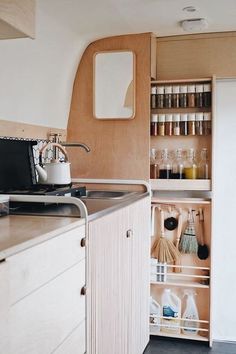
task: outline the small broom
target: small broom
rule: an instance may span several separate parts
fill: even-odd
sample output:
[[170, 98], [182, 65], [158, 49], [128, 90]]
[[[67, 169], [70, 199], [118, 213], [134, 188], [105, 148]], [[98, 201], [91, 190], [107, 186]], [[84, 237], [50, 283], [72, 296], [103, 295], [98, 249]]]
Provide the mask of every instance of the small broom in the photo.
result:
[[[182, 230], [182, 223], [183, 221], [182, 210], [183, 209], [179, 208], [179, 214], [178, 221], [177, 234], [175, 246], [176, 246], [177, 250], [179, 249], [180, 238]], [[175, 266], [179, 265], [180, 267], [181, 265], [181, 256], [179, 253], [179, 257], [175, 262]], [[178, 273], [182, 272], [182, 269], [179, 267], [174, 267], [173, 270], [173, 272]]]
[[179, 246], [179, 250], [183, 253], [188, 254], [197, 254], [198, 248], [198, 244], [196, 236], [194, 221], [193, 215], [193, 211], [190, 209], [189, 208], [188, 215], [187, 226], [184, 232], [181, 237]]
[[179, 251], [177, 249], [171, 241], [165, 237], [164, 228], [164, 213], [162, 209], [160, 207], [160, 219], [161, 233], [160, 237], [157, 237], [152, 247], [151, 252], [152, 256], [162, 263], [172, 263], [178, 259], [179, 259], [180, 255]]

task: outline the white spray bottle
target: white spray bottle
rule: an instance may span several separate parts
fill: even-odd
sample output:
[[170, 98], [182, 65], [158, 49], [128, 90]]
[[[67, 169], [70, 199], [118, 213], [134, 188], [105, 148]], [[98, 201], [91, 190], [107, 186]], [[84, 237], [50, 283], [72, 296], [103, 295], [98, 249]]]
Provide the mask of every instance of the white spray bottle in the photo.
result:
[[[184, 326], [183, 332], [184, 334], [193, 335], [197, 335], [198, 332], [199, 322], [196, 321], [199, 320], [199, 316], [197, 306], [194, 297], [197, 294], [192, 290], [185, 290], [184, 293], [184, 297], [186, 294], [187, 298], [186, 303], [186, 308], [183, 314], [183, 328]], [[193, 320], [195, 321], [190, 321]]]

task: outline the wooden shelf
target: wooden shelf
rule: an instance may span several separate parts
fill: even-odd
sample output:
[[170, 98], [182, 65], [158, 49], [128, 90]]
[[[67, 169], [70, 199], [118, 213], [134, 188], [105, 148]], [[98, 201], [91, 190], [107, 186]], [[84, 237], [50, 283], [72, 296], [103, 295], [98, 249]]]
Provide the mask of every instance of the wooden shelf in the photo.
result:
[[185, 339], [201, 341], [209, 342], [209, 341], [208, 337], [204, 337], [200, 335], [196, 334], [197, 335], [190, 335], [182, 334], [166, 333], [162, 331], [158, 332], [154, 332], [156, 331], [152, 328], [155, 326], [150, 326], [150, 335], [157, 336], [167, 337], [176, 338]]
[[196, 83], [212, 82], [212, 78], [199, 78], [197, 79], [184, 79], [168, 80], [151, 80], [150, 83], [153, 84], [167, 84], [184, 83]]
[[187, 190], [210, 191], [211, 189], [211, 180], [209, 179], [203, 179], [205, 180], [199, 179], [192, 179], [194, 180], [188, 179], [182, 179], [184, 180], [176, 179], [151, 179], [150, 181], [152, 190], [180, 191]]
[[200, 283], [196, 282], [188, 281], [180, 281], [172, 280], [168, 280], [164, 282], [157, 282], [151, 281], [151, 285], [166, 286], [170, 286], [185, 287], [196, 288], [209, 289], [209, 285], [204, 285]]
[[[184, 108], [182, 107], [176, 108], [172, 107], [170, 108], [150, 108], [152, 113], [166, 114], [170, 113], [174, 114], [175, 113], [192, 113], [207, 112], [211, 112], [211, 107], [193, 107], [195, 108], [188, 107]], [[180, 135], [178, 136], [184, 137], [184, 135]], [[169, 138], [172, 136], [168, 136]]]
[[177, 203], [186, 204], [194, 204], [205, 205], [203, 204], [210, 205], [211, 203], [211, 199], [206, 198], [161, 198], [153, 197], [152, 196], [151, 201], [154, 205], [157, 204], [173, 204]]

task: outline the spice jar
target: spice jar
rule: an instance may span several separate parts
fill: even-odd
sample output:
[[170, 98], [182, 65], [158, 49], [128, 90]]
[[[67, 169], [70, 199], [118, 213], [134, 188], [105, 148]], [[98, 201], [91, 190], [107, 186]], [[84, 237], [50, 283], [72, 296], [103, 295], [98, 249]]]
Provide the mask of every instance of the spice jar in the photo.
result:
[[159, 114], [158, 117], [158, 135], [161, 136], [165, 136], [165, 114]]
[[171, 161], [169, 159], [168, 153], [168, 149], [163, 149], [162, 152], [161, 157], [162, 157], [159, 168], [159, 178], [162, 179], [170, 179], [171, 177]]
[[195, 123], [195, 113], [189, 113], [188, 116], [188, 135], [194, 135], [196, 134]]
[[203, 85], [201, 84], [197, 84], [199, 85], [196, 85], [195, 103], [195, 106], [201, 108], [203, 107]]
[[187, 90], [188, 94], [187, 95], [188, 104], [188, 107], [192, 108], [195, 107], [195, 85], [188, 85]]
[[156, 95], [156, 104], [157, 108], [164, 108], [164, 86], [157, 86]]
[[184, 113], [180, 115], [180, 135], [188, 135], [188, 114]]
[[173, 119], [172, 114], [166, 114], [165, 117], [165, 135], [170, 136], [172, 135], [172, 128], [173, 122], [172, 124]]
[[207, 112], [205, 112], [203, 116], [203, 134], [206, 135], [210, 135], [211, 133], [212, 126], [211, 123], [211, 113]]
[[211, 84], [204, 84], [203, 87], [203, 106], [206, 107], [210, 107], [211, 105]]
[[186, 108], [187, 106], [187, 86], [185, 85], [181, 85], [180, 87], [179, 102], [179, 106], [182, 108]]
[[174, 108], [178, 108], [179, 106], [179, 97], [180, 87], [176, 85], [174, 85], [172, 89], [172, 107]]
[[200, 113], [196, 113], [195, 119], [196, 117], [195, 127], [196, 131], [196, 135], [203, 135], [203, 114], [201, 111]]
[[152, 114], [151, 117], [151, 129], [150, 127], [151, 132], [151, 136], [157, 136], [158, 134], [158, 115], [156, 114]]
[[157, 153], [156, 149], [151, 149], [150, 156], [150, 178], [153, 179], [157, 179], [158, 177], [158, 166], [157, 157]]
[[164, 107], [167, 108], [171, 108], [172, 102], [172, 86], [165, 86], [164, 91], [165, 92], [164, 97]]
[[187, 155], [187, 159], [185, 163], [184, 174], [186, 179], [196, 179], [197, 177], [197, 164], [195, 158], [195, 152], [193, 148], [192, 148], [188, 150]]
[[174, 114], [173, 117], [173, 135], [177, 136], [180, 135], [180, 114]]
[[151, 89], [151, 99], [150, 103], [151, 109], [155, 109], [156, 107], [156, 93], [157, 91], [156, 86], [152, 86]]

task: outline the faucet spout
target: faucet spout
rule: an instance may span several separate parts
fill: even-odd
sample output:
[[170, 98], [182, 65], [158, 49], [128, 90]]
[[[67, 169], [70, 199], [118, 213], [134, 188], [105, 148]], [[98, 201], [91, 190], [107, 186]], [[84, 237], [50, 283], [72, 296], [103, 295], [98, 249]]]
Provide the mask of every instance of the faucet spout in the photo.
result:
[[88, 145], [84, 144], [85, 143], [69, 142], [60, 142], [61, 145], [67, 147], [79, 147], [83, 148], [86, 152], [90, 152], [91, 151]]

